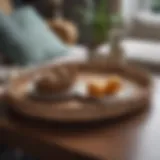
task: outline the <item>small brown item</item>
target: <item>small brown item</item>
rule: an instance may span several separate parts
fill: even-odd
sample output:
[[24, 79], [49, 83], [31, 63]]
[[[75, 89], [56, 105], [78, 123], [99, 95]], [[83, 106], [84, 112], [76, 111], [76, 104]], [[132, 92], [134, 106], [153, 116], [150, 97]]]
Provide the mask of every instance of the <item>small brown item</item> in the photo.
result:
[[48, 74], [44, 76], [39, 79], [35, 84], [36, 91], [40, 93], [41, 94], [49, 94], [60, 91], [61, 89], [59, 84], [58, 86], [58, 81], [57, 77], [51, 74]]
[[96, 98], [100, 98], [105, 96], [105, 88], [104, 87], [99, 85], [95, 83], [90, 83], [88, 86], [88, 91], [89, 95]]
[[75, 44], [78, 38], [78, 32], [76, 27], [73, 23], [66, 20], [60, 19], [56, 19], [56, 20], [49, 22], [49, 25], [52, 30], [56, 32], [58, 36], [62, 39], [64, 43], [66, 43], [70, 45]]
[[121, 81], [119, 77], [115, 76], [112, 76], [114, 77], [111, 77], [107, 80], [105, 90], [105, 94], [107, 95], [111, 95], [116, 93], [120, 90], [121, 86]]
[[61, 65], [50, 69], [50, 71], [46, 71], [46, 73], [42, 74], [42, 75], [35, 83], [35, 87], [37, 92], [41, 94], [50, 94], [64, 92], [74, 83], [76, 75], [76, 70], [74, 66], [69, 66]]
[[53, 74], [57, 76], [58, 77], [58, 81], [62, 84], [68, 84], [69, 86], [74, 83], [76, 76], [77, 70], [75, 66], [73, 65], [69, 66], [71, 65], [60, 65], [62, 66], [53, 67], [55, 68], [51, 69], [52, 73]]

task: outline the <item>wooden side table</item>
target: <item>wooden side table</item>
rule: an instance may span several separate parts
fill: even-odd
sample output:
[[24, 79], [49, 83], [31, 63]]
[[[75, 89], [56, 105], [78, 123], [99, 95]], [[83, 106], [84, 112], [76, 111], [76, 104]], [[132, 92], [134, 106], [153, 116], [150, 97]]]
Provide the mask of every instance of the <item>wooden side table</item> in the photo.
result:
[[74, 160], [84, 159], [85, 160], [89, 159], [102, 160], [142, 160], [159, 160], [160, 158], [159, 147], [160, 149], [160, 129], [159, 124], [160, 116], [160, 102], [159, 98], [160, 92], [160, 77], [154, 77], [155, 87], [154, 94], [152, 103], [150, 108], [145, 111], [137, 113], [133, 116], [127, 117], [106, 123], [100, 125], [95, 127], [91, 126], [87, 128], [83, 129], [77, 127], [77, 129], [72, 129], [72, 126], [62, 129], [56, 124], [52, 125], [48, 125], [48, 127], [41, 127], [42, 124], [29, 121], [24, 119], [18, 118], [13, 118], [9, 113], [6, 107], [2, 106], [1, 109], [0, 128], [0, 132], [2, 138], [3, 136], [3, 141], [10, 146], [19, 147], [25, 151], [43, 159], [56, 159], [61, 160], [65, 159]]

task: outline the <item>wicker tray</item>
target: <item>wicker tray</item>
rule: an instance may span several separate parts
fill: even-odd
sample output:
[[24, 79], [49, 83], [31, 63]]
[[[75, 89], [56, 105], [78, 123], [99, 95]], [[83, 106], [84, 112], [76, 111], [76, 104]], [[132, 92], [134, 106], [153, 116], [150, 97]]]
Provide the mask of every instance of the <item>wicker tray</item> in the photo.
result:
[[[117, 64], [110, 64], [103, 61], [97, 60], [92, 61], [88, 62], [74, 64], [78, 69], [78, 73], [86, 73], [103, 74], [108, 73], [106, 74], [114, 73], [118, 74], [128, 79], [130, 79], [139, 85], [141, 89], [140, 90], [139, 95], [124, 99], [116, 99], [112, 102], [108, 101], [103, 102], [96, 99], [80, 96], [73, 95], [63, 99], [55, 101], [55, 100], [46, 101], [44, 100], [33, 100], [26, 92], [26, 86], [32, 79], [35, 75], [35, 73], [30, 73], [25, 74], [19, 78], [15, 79], [10, 85], [8, 89], [7, 96], [7, 102], [11, 108], [13, 110], [17, 113], [28, 118], [32, 118], [35, 119], [50, 122], [75, 123], [80, 122], [89, 122], [103, 120], [112, 118], [116, 118], [138, 110], [148, 106], [150, 101], [151, 85], [151, 81], [149, 73], [143, 69], [135, 66], [131, 64], [126, 64], [124, 65], [116, 63]], [[39, 70], [35, 72], [37, 73], [41, 73], [45, 72], [50, 68], [42, 68]]]

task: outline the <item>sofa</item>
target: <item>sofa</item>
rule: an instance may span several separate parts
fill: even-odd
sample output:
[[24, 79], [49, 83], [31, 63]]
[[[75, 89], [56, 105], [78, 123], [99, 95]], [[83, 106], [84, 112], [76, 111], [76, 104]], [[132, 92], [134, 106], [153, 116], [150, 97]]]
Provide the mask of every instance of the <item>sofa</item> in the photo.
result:
[[144, 11], [142, 12], [137, 12], [132, 18], [131, 24], [129, 28], [128, 36], [130, 36], [136, 38], [147, 40], [160, 41], [160, 29], [159, 31], [160, 25], [160, 15], [157, 13], [152, 12], [148, 11]]
[[[160, 36], [159, 27], [160, 21], [159, 16], [154, 14], [150, 14], [146, 12], [141, 12], [143, 13], [137, 13], [137, 15], [133, 17], [132, 24], [130, 28], [126, 27], [128, 31], [127, 34], [127, 38], [123, 41], [123, 45], [126, 53], [129, 58], [136, 60], [141, 62], [144, 61], [148, 63], [159, 65], [160, 59], [159, 53], [160, 49], [159, 44]], [[14, 6], [12, 0], [0, 0], [0, 9], [7, 14], [10, 14], [13, 10]], [[72, 56], [74, 57], [82, 55], [87, 52], [87, 48], [80, 46], [81, 47], [76, 46], [72, 48], [73, 52]], [[27, 3], [34, 4], [42, 2], [46, 2], [49, 0], [44, 1], [45, 0], [23, 0]], [[10, 64], [9, 60], [6, 57], [4, 62]], [[117, 9], [116, 5], [112, 5], [114, 6], [112, 11], [114, 11]], [[110, 0], [110, 6], [112, 4]], [[105, 48], [103, 46], [99, 48]], [[0, 58], [0, 59], [4, 59], [2, 58]]]

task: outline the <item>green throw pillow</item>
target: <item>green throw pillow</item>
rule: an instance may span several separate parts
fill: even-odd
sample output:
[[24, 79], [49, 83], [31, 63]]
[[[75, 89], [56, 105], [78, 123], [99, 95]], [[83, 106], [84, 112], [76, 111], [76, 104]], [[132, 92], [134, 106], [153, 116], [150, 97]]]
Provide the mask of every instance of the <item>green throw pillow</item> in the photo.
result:
[[14, 63], [15, 63], [19, 65], [26, 65], [43, 63], [45, 61], [52, 59], [56, 57], [61, 56], [68, 54], [68, 47], [49, 29], [47, 25], [34, 9], [30, 7], [25, 7], [14, 12], [11, 16], [7, 16], [2, 13], [0, 13], [0, 51], [7, 55]]

